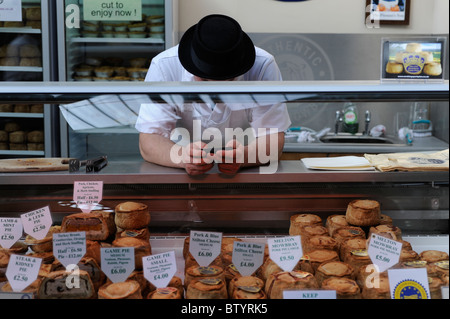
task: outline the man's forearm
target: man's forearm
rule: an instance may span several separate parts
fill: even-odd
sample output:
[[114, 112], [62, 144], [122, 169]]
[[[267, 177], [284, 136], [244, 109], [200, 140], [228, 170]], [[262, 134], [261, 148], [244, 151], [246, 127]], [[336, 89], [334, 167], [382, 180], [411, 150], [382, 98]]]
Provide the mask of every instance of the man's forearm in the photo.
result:
[[267, 161], [278, 161], [281, 157], [285, 139], [284, 136], [284, 132], [279, 132], [281, 133], [272, 134], [259, 137], [251, 143], [245, 147], [244, 163], [243, 166], [245, 167], [256, 166], [269, 163]]
[[150, 134], [140, 133], [139, 138], [139, 146], [142, 157], [147, 161], [153, 163], [164, 166], [182, 168], [184, 163], [177, 163], [171, 160], [171, 152], [178, 150], [181, 151], [181, 147], [172, 142], [171, 140], [159, 135], [155, 134]]

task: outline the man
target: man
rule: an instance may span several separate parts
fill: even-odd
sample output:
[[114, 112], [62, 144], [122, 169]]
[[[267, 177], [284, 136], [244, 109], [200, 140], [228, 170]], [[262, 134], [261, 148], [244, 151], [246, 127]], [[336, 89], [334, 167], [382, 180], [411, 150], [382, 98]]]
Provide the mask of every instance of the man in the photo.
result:
[[[253, 156], [264, 151], [279, 159], [284, 145], [284, 132], [291, 124], [285, 104], [254, 106], [239, 106], [222, 103], [184, 103], [174, 101], [166, 104], [142, 106], [136, 126], [140, 134], [139, 142], [141, 154], [145, 160], [164, 166], [184, 168], [189, 175], [200, 175], [211, 169], [216, 161], [220, 171], [227, 174], [236, 174], [240, 168], [264, 164], [261, 156]], [[243, 32], [238, 22], [227, 16], [214, 14], [204, 17], [198, 23], [187, 30], [181, 39], [179, 45], [165, 51], [153, 58], [145, 80], [153, 81], [281, 81], [280, 71], [272, 55], [255, 46], [247, 34]], [[201, 139], [192, 140], [192, 133], [199, 124], [202, 132], [223, 132], [231, 128], [252, 129], [255, 138], [247, 143], [236, 138], [224, 141], [226, 148], [210, 152], [208, 148], [209, 143]], [[171, 139], [182, 136], [187, 132], [190, 137], [189, 143], [176, 143]], [[174, 134], [176, 128], [184, 129], [182, 133]]]

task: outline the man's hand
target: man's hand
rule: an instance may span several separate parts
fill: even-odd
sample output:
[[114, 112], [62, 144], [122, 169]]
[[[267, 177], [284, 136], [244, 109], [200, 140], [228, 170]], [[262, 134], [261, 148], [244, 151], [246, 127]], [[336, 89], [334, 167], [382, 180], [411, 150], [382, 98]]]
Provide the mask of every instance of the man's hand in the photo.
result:
[[211, 169], [214, 165], [213, 158], [204, 148], [205, 148], [207, 144], [199, 141], [197, 142], [191, 143], [184, 147], [182, 151], [182, 161], [184, 168], [189, 175], [200, 175], [205, 173]]
[[242, 166], [244, 162], [244, 153], [245, 149], [243, 145], [236, 140], [232, 140], [227, 143], [224, 150], [220, 150], [215, 153], [214, 158], [218, 165], [219, 171], [225, 174], [230, 175], [235, 175], [239, 170]]

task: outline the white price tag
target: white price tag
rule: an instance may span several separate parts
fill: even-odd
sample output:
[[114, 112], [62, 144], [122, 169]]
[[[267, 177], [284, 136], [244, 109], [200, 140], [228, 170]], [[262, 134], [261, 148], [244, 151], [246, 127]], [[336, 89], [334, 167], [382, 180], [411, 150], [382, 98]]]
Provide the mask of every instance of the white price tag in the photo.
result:
[[83, 230], [82, 232], [77, 232], [57, 233], [53, 234], [53, 253], [56, 258], [67, 268], [70, 264], [76, 265], [86, 253], [86, 234]]
[[14, 254], [10, 256], [10, 258], [6, 272], [6, 276], [11, 287], [14, 292], [19, 292], [23, 290], [36, 280], [42, 262], [42, 258], [37, 258], [21, 255], [14, 255]]
[[383, 272], [398, 263], [401, 255], [402, 243], [397, 241], [392, 240], [384, 237], [377, 234], [372, 234], [369, 243], [368, 254], [373, 264], [378, 265], [378, 272]]
[[167, 287], [170, 281], [175, 274], [177, 270], [176, 260], [174, 251], [167, 252], [143, 257], [143, 265], [144, 277], [155, 286], [158, 288], [163, 288]]
[[20, 0], [4, 0], [0, 1], [0, 21], [22, 21], [22, 1]]
[[336, 291], [334, 290], [284, 290], [283, 293], [283, 299], [335, 299], [337, 298]]
[[234, 265], [242, 276], [250, 276], [263, 264], [265, 244], [254, 243], [248, 242], [243, 242], [235, 241], [233, 245], [232, 260]]
[[416, 269], [392, 269], [388, 270], [389, 283], [391, 294], [391, 299], [430, 299], [431, 297], [429, 289], [428, 278], [427, 272], [426, 268], [420, 268]]
[[113, 283], [125, 281], [134, 270], [135, 268], [135, 264], [134, 247], [114, 247], [110, 248], [101, 248], [101, 269], [105, 274]]
[[194, 231], [190, 231], [190, 236], [189, 251], [201, 267], [209, 266], [214, 259], [220, 254], [222, 242], [222, 233], [216, 232]]
[[33, 211], [20, 215], [22, 222], [24, 230], [27, 234], [38, 240], [44, 239], [46, 236], [52, 224], [52, 219], [49, 207], [48, 206], [43, 208]]
[[300, 259], [303, 255], [300, 238], [300, 236], [289, 236], [285, 237], [277, 238], [272, 238], [268, 239], [269, 256], [275, 263], [285, 271], [292, 271]]
[[89, 181], [85, 182], [77, 181], [74, 184], [74, 188], [73, 199], [77, 206], [79, 208], [85, 213], [89, 213], [100, 203], [102, 199], [103, 189], [103, 181]]
[[441, 289], [442, 299], [449, 299], [449, 286], [442, 286]]
[[20, 218], [0, 218], [0, 246], [7, 249], [11, 248], [21, 237], [23, 234], [23, 226]]

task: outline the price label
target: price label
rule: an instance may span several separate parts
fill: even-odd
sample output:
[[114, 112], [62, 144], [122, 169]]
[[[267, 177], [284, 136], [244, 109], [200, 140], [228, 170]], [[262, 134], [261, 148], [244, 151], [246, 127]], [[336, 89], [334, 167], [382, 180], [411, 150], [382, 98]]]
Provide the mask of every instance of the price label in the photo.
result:
[[442, 299], [449, 299], [449, 286], [441, 286], [441, 289]]
[[81, 209], [83, 213], [88, 213], [92, 211], [102, 200], [103, 188], [103, 181], [90, 181], [86, 182], [76, 181], [74, 184], [74, 190], [73, 199], [77, 206], [77, 207]]
[[134, 247], [114, 247], [112, 248], [101, 248], [101, 266], [102, 270], [109, 279], [114, 283], [118, 282], [122, 282], [126, 280], [135, 268]]
[[284, 290], [283, 293], [283, 299], [316, 299], [314, 300], [321, 299], [336, 299], [337, 295], [335, 290]]
[[222, 233], [216, 232], [192, 231], [190, 233], [189, 251], [201, 267], [209, 266], [214, 259], [220, 254], [222, 242]]
[[23, 226], [20, 218], [0, 218], [0, 246], [6, 249], [11, 248], [16, 242], [16, 241], [20, 239], [23, 233]]
[[390, 268], [399, 262], [402, 247], [402, 243], [397, 241], [392, 240], [376, 234], [372, 234], [369, 242], [368, 251], [369, 256], [373, 264], [377, 266], [380, 273]]
[[56, 258], [67, 268], [70, 264], [76, 265], [86, 253], [86, 234], [83, 230], [82, 232], [77, 232], [57, 233], [53, 234], [53, 253]]
[[429, 288], [428, 277], [426, 268], [419, 268], [415, 269], [389, 269], [388, 271], [389, 285], [392, 299], [430, 299], [431, 297]]
[[235, 241], [233, 245], [232, 260], [234, 265], [242, 276], [250, 276], [263, 264], [265, 244], [254, 243], [248, 242], [243, 242]]
[[300, 259], [303, 255], [300, 238], [300, 236], [289, 236], [285, 237], [279, 238], [274, 238], [268, 239], [269, 256], [277, 265], [285, 271], [292, 271]]
[[20, 215], [22, 222], [24, 230], [26, 233], [36, 239], [40, 240], [45, 238], [52, 224], [52, 220], [50, 210], [48, 206], [43, 208], [33, 211]]
[[0, 21], [22, 21], [22, 1], [20, 0], [4, 0], [0, 1]]
[[12, 254], [10, 258], [6, 272], [6, 276], [14, 292], [20, 292], [23, 290], [36, 280], [38, 275], [42, 260], [41, 258], [37, 258], [21, 255], [16, 255]]
[[158, 288], [162, 288], [167, 287], [170, 281], [176, 273], [177, 269], [176, 260], [174, 251], [167, 252], [143, 257], [143, 267], [144, 277], [154, 285]]

